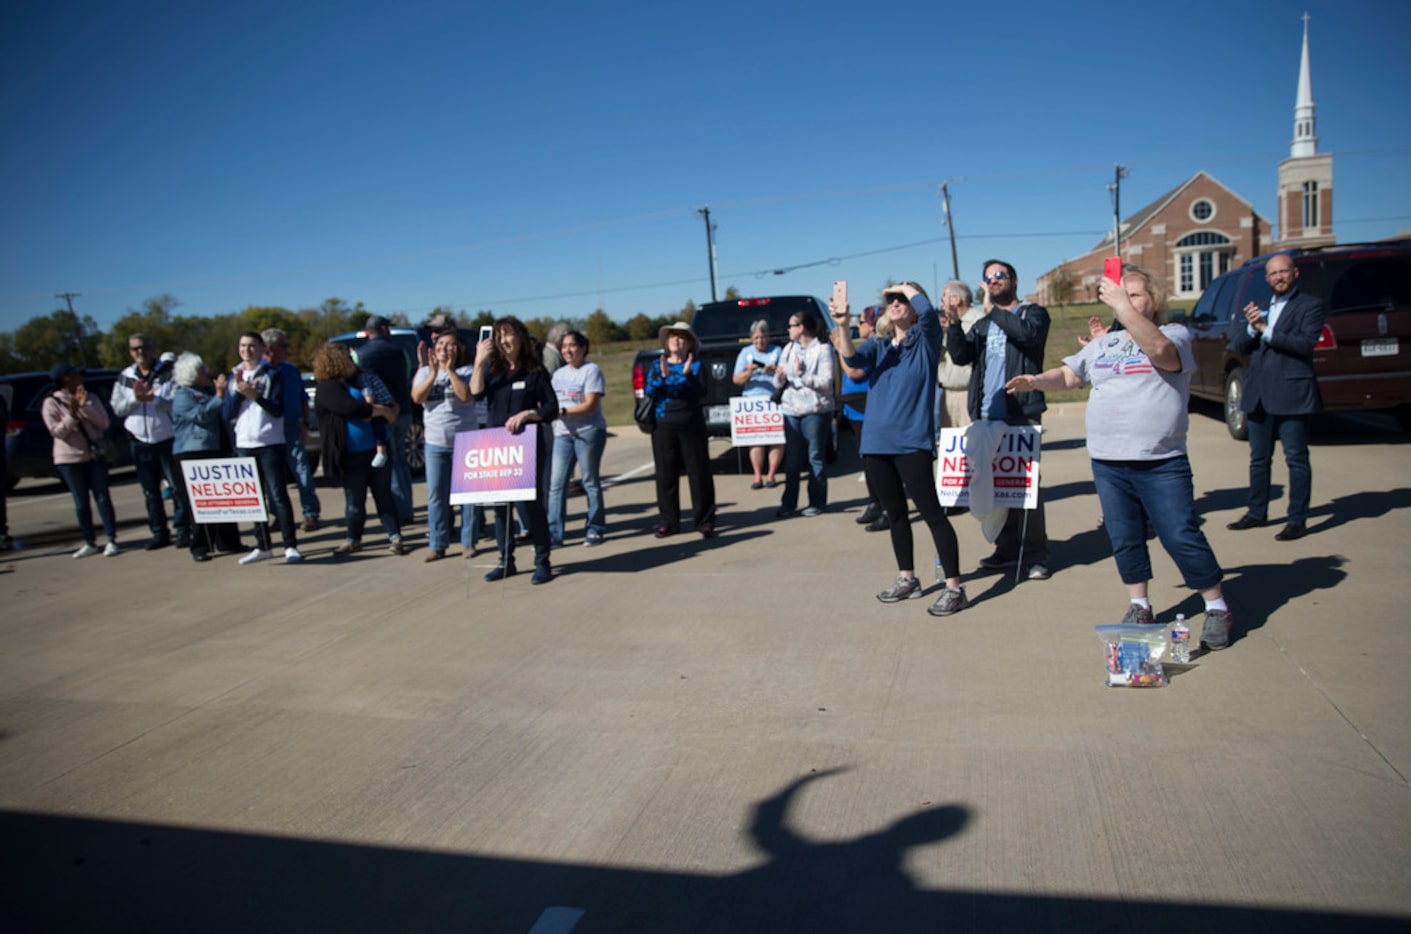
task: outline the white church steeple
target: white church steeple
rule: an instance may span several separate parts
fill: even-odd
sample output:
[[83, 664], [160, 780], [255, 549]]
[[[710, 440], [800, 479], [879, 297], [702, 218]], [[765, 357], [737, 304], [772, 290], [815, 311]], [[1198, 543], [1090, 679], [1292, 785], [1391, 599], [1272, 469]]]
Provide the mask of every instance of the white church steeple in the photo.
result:
[[1294, 136], [1290, 152], [1290, 158], [1310, 157], [1317, 154], [1317, 144], [1315, 110], [1311, 82], [1308, 34], [1309, 15], [1305, 13], [1303, 17], [1304, 27], [1301, 59], [1294, 115]]
[[1289, 157], [1278, 165], [1278, 235], [1280, 248], [1315, 247], [1335, 243], [1332, 213], [1333, 160], [1331, 154], [1318, 152], [1310, 64], [1308, 26], [1310, 17], [1305, 12], [1302, 49], [1294, 118], [1294, 134]]

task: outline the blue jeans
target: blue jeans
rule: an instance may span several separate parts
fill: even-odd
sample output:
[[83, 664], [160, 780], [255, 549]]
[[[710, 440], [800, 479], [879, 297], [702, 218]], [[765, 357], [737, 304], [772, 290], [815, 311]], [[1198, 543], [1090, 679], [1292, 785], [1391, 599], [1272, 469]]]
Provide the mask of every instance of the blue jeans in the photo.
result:
[[1195, 590], [1207, 590], [1222, 581], [1223, 573], [1195, 517], [1193, 494], [1193, 481], [1187, 456], [1154, 461], [1092, 461], [1094, 480], [1102, 509], [1105, 526], [1123, 584], [1145, 583], [1153, 577], [1146, 540], [1146, 522], [1149, 517], [1162, 545], [1183, 576], [1186, 586]]
[[167, 520], [160, 484], [164, 478], [172, 491], [173, 509], [173, 525], [179, 537], [189, 535], [191, 525], [183, 475], [176, 462], [173, 452], [174, 439], [149, 444], [132, 439], [129, 444], [138, 483], [143, 492], [150, 533], [155, 539], [168, 537]]
[[1248, 414], [1247, 421], [1250, 450], [1250, 485], [1247, 513], [1255, 518], [1266, 519], [1268, 513], [1271, 467], [1275, 438], [1281, 441], [1289, 476], [1287, 524], [1306, 525], [1311, 499], [1311, 469], [1308, 444], [1310, 415], [1271, 415], [1260, 407], [1256, 412]]
[[321, 505], [315, 488], [313, 467], [309, 460], [308, 453], [301, 439], [302, 431], [301, 423], [286, 423], [286, 466], [290, 477], [298, 487], [302, 515], [306, 517], [318, 517], [321, 513]]
[[799, 472], [804, 469], [806, 459], [809, 476], [807, 488], [808, 505], [823, 510], [827, 503], [826, 454], [830, 415], [825, 412], [800, 416], [784, 415], [785, 439], [785, 480], [781, 506], [785, 510], [796, 509], [799, 498]]
[[345, 493], [345, 519], [348, 540], [361, 542], [366, 522], [366, 498], [370, 487], [383, 529], [390, 541], [400, 538], [401, 528], [390, 483], [390, 465], [383, 468], [373, 468], [374, 449], [359, 452], [344, 452], [341, 466]]
[[[281, 533], [281, 538], [285, 548], [297, 548], [297, 534], [286, 484], [284, 444], [252, 448], [237, 449], [237, 456], [255, 459], [266, 496], [266, 507], [274, 510]], [[257, 522], [254, 526], [259, 549], [270, 550], [272, 546], [267, 522]]]
[[400, 415], [389, 429], [389, 452], [391, 475], [391, 490], [398, 512], [399, 519], [403, 522], [410, 522], [413, 516], [412, 485], [413, 481], [410, 465], [407, 459], [406, 440], [413, 423], [412, 415], [408, 412]]
[[95, 459], [87, 462], [55, 465], [71, 492], [79, 525], [85, 542], [90, 545], [96, 544], [95, 535], [89, 496], [97, 505], [105, 535], [109, 541], [116, 541], [117, 534], [115, 515], [109, 494], [108, 465]]
[[[454, 449], [427, 444], [425, 448], [426, 460], [428, 531], [428, 546], [433, 551], [444, 551], [448, 547], [453, 529], [453, 508], [449, 501], [453, 467]], [[471, 548], [480, 537], [484, 518], [482, 509], [464, 503], [460, 506], [461, 516], [460, 542], [465, 549]]]
[[606, 429], [601, 427], [575, 429], [571, 434], [554, 434], [548, 509], [548, 521], [552, 543], [559, 544], [563, 543], [568, 481], [576, 461], [587, 500], [586, 532], [605, 533], [605, 516], [599, 472], [599, 468], [606, 441]]

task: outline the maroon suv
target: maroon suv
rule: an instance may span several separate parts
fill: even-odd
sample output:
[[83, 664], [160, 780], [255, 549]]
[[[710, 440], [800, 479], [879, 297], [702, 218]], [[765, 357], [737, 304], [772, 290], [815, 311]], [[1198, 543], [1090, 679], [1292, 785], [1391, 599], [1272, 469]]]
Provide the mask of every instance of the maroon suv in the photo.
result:
[[[1290, 252], [1299, 271], [1298, 289], [1324, 299], [1327, 309], [1323, 331], [1314, 353], [1314, 366], [1326, 410], [1394, 410], [1404, 427], [1411, 430], [1411, 239]], [[1262, 269], [1269, 256], [1262, 256], [1217, 278], [1205, 291], [1184, 323], [1190, 328], [1198, 368], [1191, 383], [1192, 396], [1223, 402], [1226, 424], [1232, 436], [1243, 441], [1247, 436], [1245, 414], [1240, 407], [1248, 358], [1230, 351], [1230, 337], [1246, 326], [1242, 310], [1249, 301], [1267, 308], [1271, 294]]]

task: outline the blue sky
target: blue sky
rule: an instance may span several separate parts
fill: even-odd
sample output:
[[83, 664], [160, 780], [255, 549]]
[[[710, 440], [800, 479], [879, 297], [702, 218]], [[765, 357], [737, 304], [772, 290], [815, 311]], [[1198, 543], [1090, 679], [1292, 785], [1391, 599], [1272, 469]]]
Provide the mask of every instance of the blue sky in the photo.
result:
[[1121, 197], [1127, 215], [1204, 168], [1273, 220], [1277, 162], [1288, 155], [1304, 10], [1311, 14], [1312, 73], [1320, 150], [1334, 153], [1334, 230], [1345, 243], [1411, 230], [1411, 5], [1401, 0], [1012, 4], [890, 3], [547, 3], [87, 2], [8, 3], [0, 21], [0, 332], [63, 305], [54, 292], [77, 291], [76, 308], [105, 326], [149, 296], [172, 293], [185, 314], [219, 314], [252, 305], [313, 306], [332, 296], [420, 319], [437, 305], [533, 317], [661, 315], [711, 296], [701, 206], [712, 209], [721, 282], [749, 294], [827, 294], [832, 279], [847, 278], [859, 306], [890, 280], [946, 281], [951, 267], [938, 185], [949, 184], [962, 276], [973, 283], [985, 258], [999, 255], [1018, 266], [1023, 291], [1055, 263], [1088, 250], [1110, 226], [1113, 163], [1129, 166]]

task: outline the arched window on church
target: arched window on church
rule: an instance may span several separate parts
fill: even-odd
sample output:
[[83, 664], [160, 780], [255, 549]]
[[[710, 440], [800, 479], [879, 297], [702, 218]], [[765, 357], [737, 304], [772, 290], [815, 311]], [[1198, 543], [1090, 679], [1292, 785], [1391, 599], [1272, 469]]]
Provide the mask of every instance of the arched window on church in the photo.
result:
[[1318, 184], [1316, 180], [1308, 180], [1303, 183], [1302, 212], [1303, 229], [1307, 231], [1316, 229], [1319, 225], [1318, 196]]
[[1204, 291], [1215, 277], [1229, 270], [1233, 258], [1234, 246], [1229, 237], [1213, 231], [1203, 230], [1191, 233], [1177, 241], [1175, 248], [1178, 268], [1177, 287], [1178, 294], [1184, 296], [1194, 295]]

